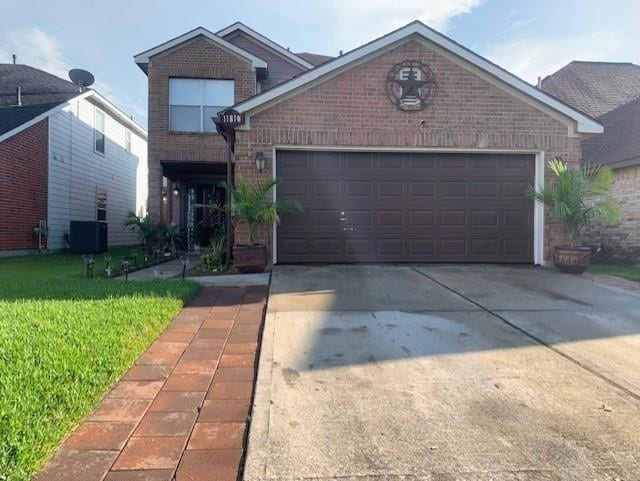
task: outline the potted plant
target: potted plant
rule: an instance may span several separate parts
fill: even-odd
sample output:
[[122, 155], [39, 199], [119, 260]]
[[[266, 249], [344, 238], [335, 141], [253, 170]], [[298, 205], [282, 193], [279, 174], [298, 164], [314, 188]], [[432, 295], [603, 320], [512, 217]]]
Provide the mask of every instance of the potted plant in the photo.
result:
[[286, 200], [273, 201], [273, 190], [280, 180], [260, 180], [252, 184], [247, 183], [244, 178], [238, 175], [234, 187], [230, 189], [231, 203], [229, 210], [234, 225], [241, 221], [247, 228], [247, 244], [235, 244], [233, 248], [234, 266], [239, 272], [262, 272], [267, 266], [267, 252], [266, 245], [257, 243], [257, 235], [260, 227], [279, 223], [281, 214], [287, 212], [303, 212], [302, 206], [296, 201]]
[[529, 196], [547, 207], [551, 215], [564, 226], [567, 236], [567, 244], [554, 247], [554, 263], [560, 272], [578, 274], [582, 274], [588, 267], [591, 255], [591, 248], [580, 244], [581, 235], [584, 228], [589, 226], [595, 219], [602, 219], [611, 224], [617, 223], [621, 217], [618, 207], [610, 196], [613, 179], [612, 169], [605, 166], [588, 167], [580, 169], [571, 169], [561, 160], [556, 158], [548, 162], [548, 166], [553, 175], [552, 179], [545, 182], [543, 187], [538, 189], [530, 188]]

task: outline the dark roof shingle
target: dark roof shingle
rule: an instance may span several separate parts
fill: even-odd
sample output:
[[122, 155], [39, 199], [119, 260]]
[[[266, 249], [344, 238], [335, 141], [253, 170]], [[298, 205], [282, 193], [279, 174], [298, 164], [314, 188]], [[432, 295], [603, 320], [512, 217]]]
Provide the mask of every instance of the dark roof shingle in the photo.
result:
[[[67, 101], [80, 94], [77, 85], [41, 70], [26, 65], [6, 64], [0, 64], [0, 135], [10, 131], [14, 129], [62, 103]], [[21, 88], [21, 105], [17, 105], [17, 87]]]
[[325, 55], [306, 52], [302, 52], [294, 54], [302, 58], [313, 65], [318, 66], [328, 61], [333, 59], [334, 57], [329, 56]]
[[0, 107], [15, 106], [17, 102], [17, 87], [21, 87], [22, 105], [28, 106], [67, 101], [79, 94], [78, 87], [69, 81], [65, 80], [41, 70], [26, 65], [6, 64], [0, 64]]
[[60, 102], [52, 103], [28, 106], [22, 106], [0, 107], [0, 135], [4, 134], [44, 113], [60, 104]]
[[564, 67], [543, 79], [541, 83], [541, 89], [583, 112], [596, 118], [621, 106], [640, 96], [640, 66], [630, 63], [573, 61]]
[[640, 164], [640, 97], [601, 116], [597, 119], [604, 127], [604, 133], [585, 140], [581, 143], [582, 149], [582, 161], [584, 165], [606, 164], [615, 167], [621, 167]]

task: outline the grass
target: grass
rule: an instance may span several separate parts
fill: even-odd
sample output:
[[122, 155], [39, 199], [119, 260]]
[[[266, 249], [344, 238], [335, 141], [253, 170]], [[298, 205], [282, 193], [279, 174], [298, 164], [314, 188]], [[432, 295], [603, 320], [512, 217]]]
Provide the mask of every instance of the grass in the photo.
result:
[[[197, 292], [197, 285], [191, 282], [158, 280], [128, 282], [103, 279], [86, 279], [81, 257], [72, 253], [0, 259], [0, 481], [28, 481], [70, 431], [93, 410], [102, 397], [179, 311], [184, 303]], [[104, 260], [97, 255], [95, 274], [104, 272]], [[113, 251], [114, 259], [130, 252], [127, 248]]]
[[588, 269], [591, 274], [604, 274], [619, 277], [633, 281], [640, 282], [640, 266], [627, 266], [607, 264], [593, 264]]

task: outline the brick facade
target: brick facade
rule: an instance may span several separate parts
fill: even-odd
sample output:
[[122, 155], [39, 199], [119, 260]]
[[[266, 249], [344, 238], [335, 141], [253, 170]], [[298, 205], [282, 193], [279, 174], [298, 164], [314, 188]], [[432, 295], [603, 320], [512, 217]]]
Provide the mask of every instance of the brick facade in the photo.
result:
[[48, 167], [48, 120], [46, 119], [0, 143], [0, 251], [16, 251], [38, 249], [38, 240], [33, 231], [39, 220], [47, 219]]
[[203, 162], [226, 163], [226, 145], [221, 136], [211, 133], [173, 133], [169, 131], [169, 78], [174, 77], [215, 79], [233, 79], [235, 88], [235, 101], [238, 102], [256, 94], [256, 76], [249, 61], [226, 51], [203, 37], [198, 37], [175, 48], [153, 57], [148, 65], [149, 97], [149, 123], [148, 128], [149, 150], [148, 154], [149, 168], [149, 212], [154, 222], [159, 222], [162, 210], [162, 161], [181, 162]]
[[612, 195], [619, 205], [622, 214], [620, 224], [616, 226], [609, 226], [599, 223], [591, 227], [585, 235], [585, 239], [590, 245], [604, 246], [603, 257], [609, 260], [620, 262], [640, 262], [640, 166], [631, 166], [614, 170], [614, 181]]
[[[409, 41], [252, 116], [249, 131], [239, 131], [236, 146], [236, 171], [249, 180], [272, 177], [271, 162], [261, 174], [254, 167], [255, 152], [262, 151], [271, 161], [273, 145], [366, 146], [374, 150], [378, 147], [405, 147], [542, 150], [546, 159], [559, 156], [573, 166], [578, 166], [580, 159], [580, 139], [568, 136], [567, 125], [509, 94], [454, 62], [436, 49], [414, 40]], [[392, 66], [404, 60], [418, 60], [428, 63], [435, 74], [438, 89], [432, 104], [426, 110], [419, 112], [399, 111], [388, 99], [385, 90], [385, 79]], [[563, 231], [546, 219], [545, 236], [545, 259], [550, 259], [550, 247], [562, 241]], [[270, 232], [261, 232], [261, 241], [271, 244]], [[241, 229], [235, 234], [239, 241], [245, 240], [246, 233]]]

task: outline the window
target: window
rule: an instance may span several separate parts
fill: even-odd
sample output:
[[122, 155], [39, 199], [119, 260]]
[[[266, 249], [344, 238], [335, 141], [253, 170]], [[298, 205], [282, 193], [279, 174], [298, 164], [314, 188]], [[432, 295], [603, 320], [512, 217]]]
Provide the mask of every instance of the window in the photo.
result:
[[107, 191], [98, 191], [96, 195], [96, 204], [97, 220], [103, 222], [107, 220]]
[[94, 124], [94, 151], [101, 154], [105, 154], [105, 115], [102, 111], [95, 107]]
[[125, 129], [125, 148], [126, 152], [131, 153], [131, 141], [132, 143], [131, 136], [131, 132], [129, 129]]
[[216, 116], [218, 112], [234, 104], [234, 80], [185, 79], [179, 78], [172, 78], [169, 83], [170, 124], [169, 129], [174, 132], [216, 132], [215, 125], [211, 119]]

